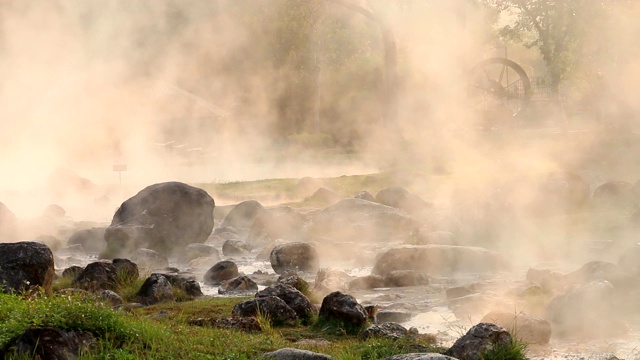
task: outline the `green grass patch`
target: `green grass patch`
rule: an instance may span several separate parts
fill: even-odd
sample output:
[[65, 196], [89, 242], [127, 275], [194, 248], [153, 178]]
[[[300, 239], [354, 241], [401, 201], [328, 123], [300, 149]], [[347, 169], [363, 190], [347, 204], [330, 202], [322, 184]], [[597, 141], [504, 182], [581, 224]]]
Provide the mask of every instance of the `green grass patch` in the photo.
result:
[[505, 345], [496, 346], [490, 350], [483, 353], [481, 360], [525, 360], [527, 359], [526, 355], [527, 345], [526, 343], [521, 341], [514, 338], [512, 341]]

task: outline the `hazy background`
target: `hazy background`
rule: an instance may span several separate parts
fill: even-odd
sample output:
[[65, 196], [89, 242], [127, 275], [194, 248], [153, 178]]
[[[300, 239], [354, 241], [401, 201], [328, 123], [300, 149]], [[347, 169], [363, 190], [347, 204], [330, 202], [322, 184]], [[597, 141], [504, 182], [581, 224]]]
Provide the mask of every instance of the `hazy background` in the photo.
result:
[[[281, 177], [332, 176], [408, 167], [429, 173], [449, 175], [463, 186], [485, 189], [498, 177], [545, 174], [557, 170], [574, 170], [594, 181], [606, 181], [608, 176], [635, 182], [637, 174], [633, 141], [620, 149], [617, 133], [594, 121], [594, 96], [606, 106], [608, 122], [624, 125], [623, 135], [635, 126], [639, 29], [640, 7], [632, 2], [615, 2], [598, 27], [589, 29], [581, 65], [561, 84], [571, 130], [589, 130], [573, 135], [550, 135], [559, 131], [557, 114], [541, 111], [533, 117], [534, 129], [550, 129], [513, 134], [485, 126], [482, 114], [466, 99], [467, 70], [483, 58], [504, 55], [504, 50], [531, 75], [544, 76], [547, 68], [537, 52], [519, 45], [500, 41], [496, 28], [510, 20], [470, 0], [346, 1], [370, 9], [393, 31], [397, 47], [399, 100], [397, 119], [390, 124], [384, 117], [384, 50], [378, 25], [337, 2], [317, 0], [168, 0], [146, 1], [61, 0], [38, 2], [0, 1], [0, 140], [1, 200], [18, 215], [39, 212], [48, 202], [89, 204], [109, 193], [113, 200], [119, 179], [112, 165], [127, 164], [121, 180], [135, 191], [159, 181], [213, 182]], [[593, 91], [596, 76], [604, 84]]]

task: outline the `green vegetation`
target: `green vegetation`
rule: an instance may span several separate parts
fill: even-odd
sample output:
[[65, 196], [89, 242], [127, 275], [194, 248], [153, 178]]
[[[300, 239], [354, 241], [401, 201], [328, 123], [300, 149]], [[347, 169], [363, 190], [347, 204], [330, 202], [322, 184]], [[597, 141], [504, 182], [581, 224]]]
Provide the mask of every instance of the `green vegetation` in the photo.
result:
[[527, 359], [525, 355], [526, 354], [527, 344], [521, 341], [514, 338], [511, 342], [506, 345], [500, 346], [495, 347], [488, 351], [482, 354], [482, 360], [525, 360]]

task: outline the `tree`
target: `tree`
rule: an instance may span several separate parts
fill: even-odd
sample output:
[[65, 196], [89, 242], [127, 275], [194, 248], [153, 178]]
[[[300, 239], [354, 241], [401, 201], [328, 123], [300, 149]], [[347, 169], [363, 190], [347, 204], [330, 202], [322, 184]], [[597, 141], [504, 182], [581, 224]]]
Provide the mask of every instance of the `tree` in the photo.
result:
[[526, 47], [538, 49], [546, 65], [553, 95], [557, 100], [560, 83], [579, 67], [581, 58], [584, 54], [587, 36], [593, 28], [603, 23], [611, 1], [588, 0], [483, 0], [484, 3], [498, 10], [508, 22], [498, 30], [501, 37], [523, 43]]

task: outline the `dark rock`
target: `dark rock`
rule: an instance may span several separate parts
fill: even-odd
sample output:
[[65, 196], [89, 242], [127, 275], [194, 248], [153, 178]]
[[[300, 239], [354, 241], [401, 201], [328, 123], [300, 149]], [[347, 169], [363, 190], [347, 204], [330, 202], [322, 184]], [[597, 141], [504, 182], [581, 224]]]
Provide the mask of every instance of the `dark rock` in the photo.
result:
[[156, 304], [161, 302], [174, 301], [175, 298], [171, 284], [163, 274], [152, 273], [145, 281], [139, 290], [136, 295], [140, 298], [140, 302], [146, 305]]
[[231, 261], [225, 260], [217, 263], [213, 266], [205, 273], [204, 277], [204, 281], [206, 284], [215, 285], [219, 284], [224, 281], [237, 277], [239, 274], [237, 265]]
[[124, 283], [129, 283], [134, 281], [139, 278], [139, 270], [137, 264], [127, 259], [121, 259], [117, 258], [112, 260], [112, 262], [116, 269], [119, 279]]
[[295, 271], [314, 272], [318, 270], [319, 262], [317, 250], [312, 246], [306, 243], [298, 242], [288, 243], [276, 246], [272, 251], [270, 257], [271, 266], [277, 274], [281, 274], [287, 271]]
[[79, 230], [72, 234], [67, 241], [67, 245], [75, 245], [77, 244], [82, 245], [84, 249], [88, 252], [92, 252], [99, 253], [106, 249], [107, 244], [104, 238], [106, 228], [102, 227], [94, 227], [94, 228]]
[[370, 275], [361, 277], [351, 280], [348, 284], [348, 290], [370, 290], [376, 288], [380, 288], [385, 287], [385, 282], [382, 276], [376, 275]]
[[108, 245], [108, 253], [115, 255], [128, 253], [137, 248], [146, 248], [167, 254], [182, 248], [191, 243], [203, 243], [210, 235], [214, 225], [213, 214], [215, 203], [206, 191], [178, 182], [169, 182], [151, 185], [123, 203], [115, 213], [112, 221], [105, 234], [105, 239]]
[[376, 337], [396, 339], [407, 337], [409, 334], [407, 329], [401, 325], [397, 323], [393, 322], [386, 322], [379, 324], [375, 324], [362, 331], [359, 336], [364, 340], [372, 337]]
[[500, 326], [511, 331], [516, 338], [528, 344], [548, 344], [551, 336], [551, 326], [549, 322], [543, 319], [533, 317], [522, 312], [518, 312], [517, 314], [499, 311], [493, 311], [483, 317], [481, 322], [492, 323]]
[[311, 217], [311, 223], [307, 231], [307, 237], [311, 239], [320, 238], [332, 239], [337, 242], [348, 242], [354, 239], [361, 239], [368, 242], [387, 242], [397, 240], [406, 240], [417, 225], [416, 221], [403, 211], [392, 207], [360, 199], [342, 199], [333, 205], [326, 208]]
[[36, 242], [18, 242], [16, 243], [0, 243], [0, 289], [5, 292], [21, 292], [36, 287], [42, 287], [47, 293], [51, 291], [52, 282], [55, 276], [53, 253], [46, 245]]
[[364, 326], [367, 320], [367, 314], [362, 305], [359, 304], [353, 296], [336, 291], [326, 296], [323, 300], [319, 313], [319, 318], [327, 320], [337, 320], [344, 323], [358, 328]]
[[429, 245], [417, 246], [406, 245], [390, 249], [379, 256], [371, 273], [383, 276], [395, 270], [412, 270], [424, 272], [430, 274], [439, 274], [443, 275], [462, 272], [493, 272], [508, 269], [507, 261], [499, 254], [480, 247], [436, 245]]
[[221, 225], [222, 228], [229, 227], [233, 227], [239, 233], [247, 233], [251, 227], [256, 217], [259, 214], [265, 211], [264, 207], [257, 201], [253, 200], [249, 200], [237, 204], [227, 215]]
[[71, 266], [63, 270], [62, 277], [65, 278], [69, 278], [73, 279], [74, 278], [84, 270], [84, 268], [80, 266]]
[[111, 290], [105, 290], [100, 293], [100, 296], [103, 300], [108, 301], [111, 306], [116, 306], [121, 305], [123, 304], [123, 300], [118, 294]]
[[416, 271], [410, 270], [395, 270], [388, 273], [384, 276], [384, 283], [386, 287], [403, 287], [414, 286], [429, 285], [429, 277], [424, 273]]
[[283, 300], [290, 308], [294, 310], [298, 318], [302, 319], [305, 324], [309, 323], [315, 314], [317, 314], [317, 310], [305, 295], [296, 289], [289, 285], [283, 284], [278, 284], [273, 286], [268, 287], [263, 290], [255, 294], [256, 298], [261, 298], [275, 296]]
[[234, 239], [230, 239], [225, 241], [222, 247], [222, 252], [224, 256], [238, 256], [247, 254], [250, 250], [249, 245], [245, 242], [241, 240]]
[[308, 292], [310, 288], [309, 283], [297, 275], [291, 275], [287, 273], [281, 275], [277, 280], [278, 283], [287, 285], [291, 286], [304, 294]]
[[408, 321], [412, 318], [412, 314], [408, 312], [404, 311], [383, 310], [377, 312], [376, 319], [377, 323], [395, 322], [399, 323]]
[[194, 297], [198, 297], [204, 295], [201, 290], [200, 284], [192, 277], [186, 277], [182, 275], [164, 274], [162, 275], [169, 281], [171, 285], [176, 287], [182, 290], [186, 295]]
[[286, 360], [328, 360], [333, 359], [332, 357], [327, 355], [313, 352], [306, 350], [297, 349], [291, 348], [284, 348], [272, 352], [264, 353], [261, 357], [265, 359]]
[[507, 346], [513, 342], [512, 337], [508, 331], [497, 325], [489, 323], [479, 323], [471, 328], [467, 333], [456, 341], [444, 354], [462, 360], [480, 360], [485, 352], [490, 350], [497, 346]]
[[61, 360], [76, 359], [83, 352], [91, 348], [97, 341], [94, 335], [88, 332], [82, 331], [65, 331], [60, 329], [49, 327], [42, 328], [31, 328], [24, 331], [15, 341], [13, 346], [8, 347], [15, 349], [15, 355], [41, 359], [54, 360]]
[[150, 270], [156, 270], [163, 269], [169, 266], [169, 262], [168, 258], [164, 255], [157, 252], [153, 250], [144, 248], [141, 248], [134, 251], [130, 256], [131, 261], [137, 264], [139, 268]]
[[246, 317], [256, 317], [258, 310], [264, 316], [269, 317], [274, 325], [289, 324], [294, 324], [297, 318], [295, 311], [288, 306], [283, 300], [275, 296], [270, 296], [248, 300], [235, 305], [233, 311], [233, 316]]
[[258, 287], [257, 283], [250, 278], [246, 276], [240, 276], [223, 282], [218, 289], [218, 293], [220, 294], [241, 293], [245, 293], [249, 292], [254, 293], [258, 291]]
[[112, 263], [100, 262], [95, 262], [87, 265], [83, 271], [76, 276], [72, 282], [72, 285], [81, 289], [94, 292], [102, 290], [115, 290], [117, 285], [117, 269]]

